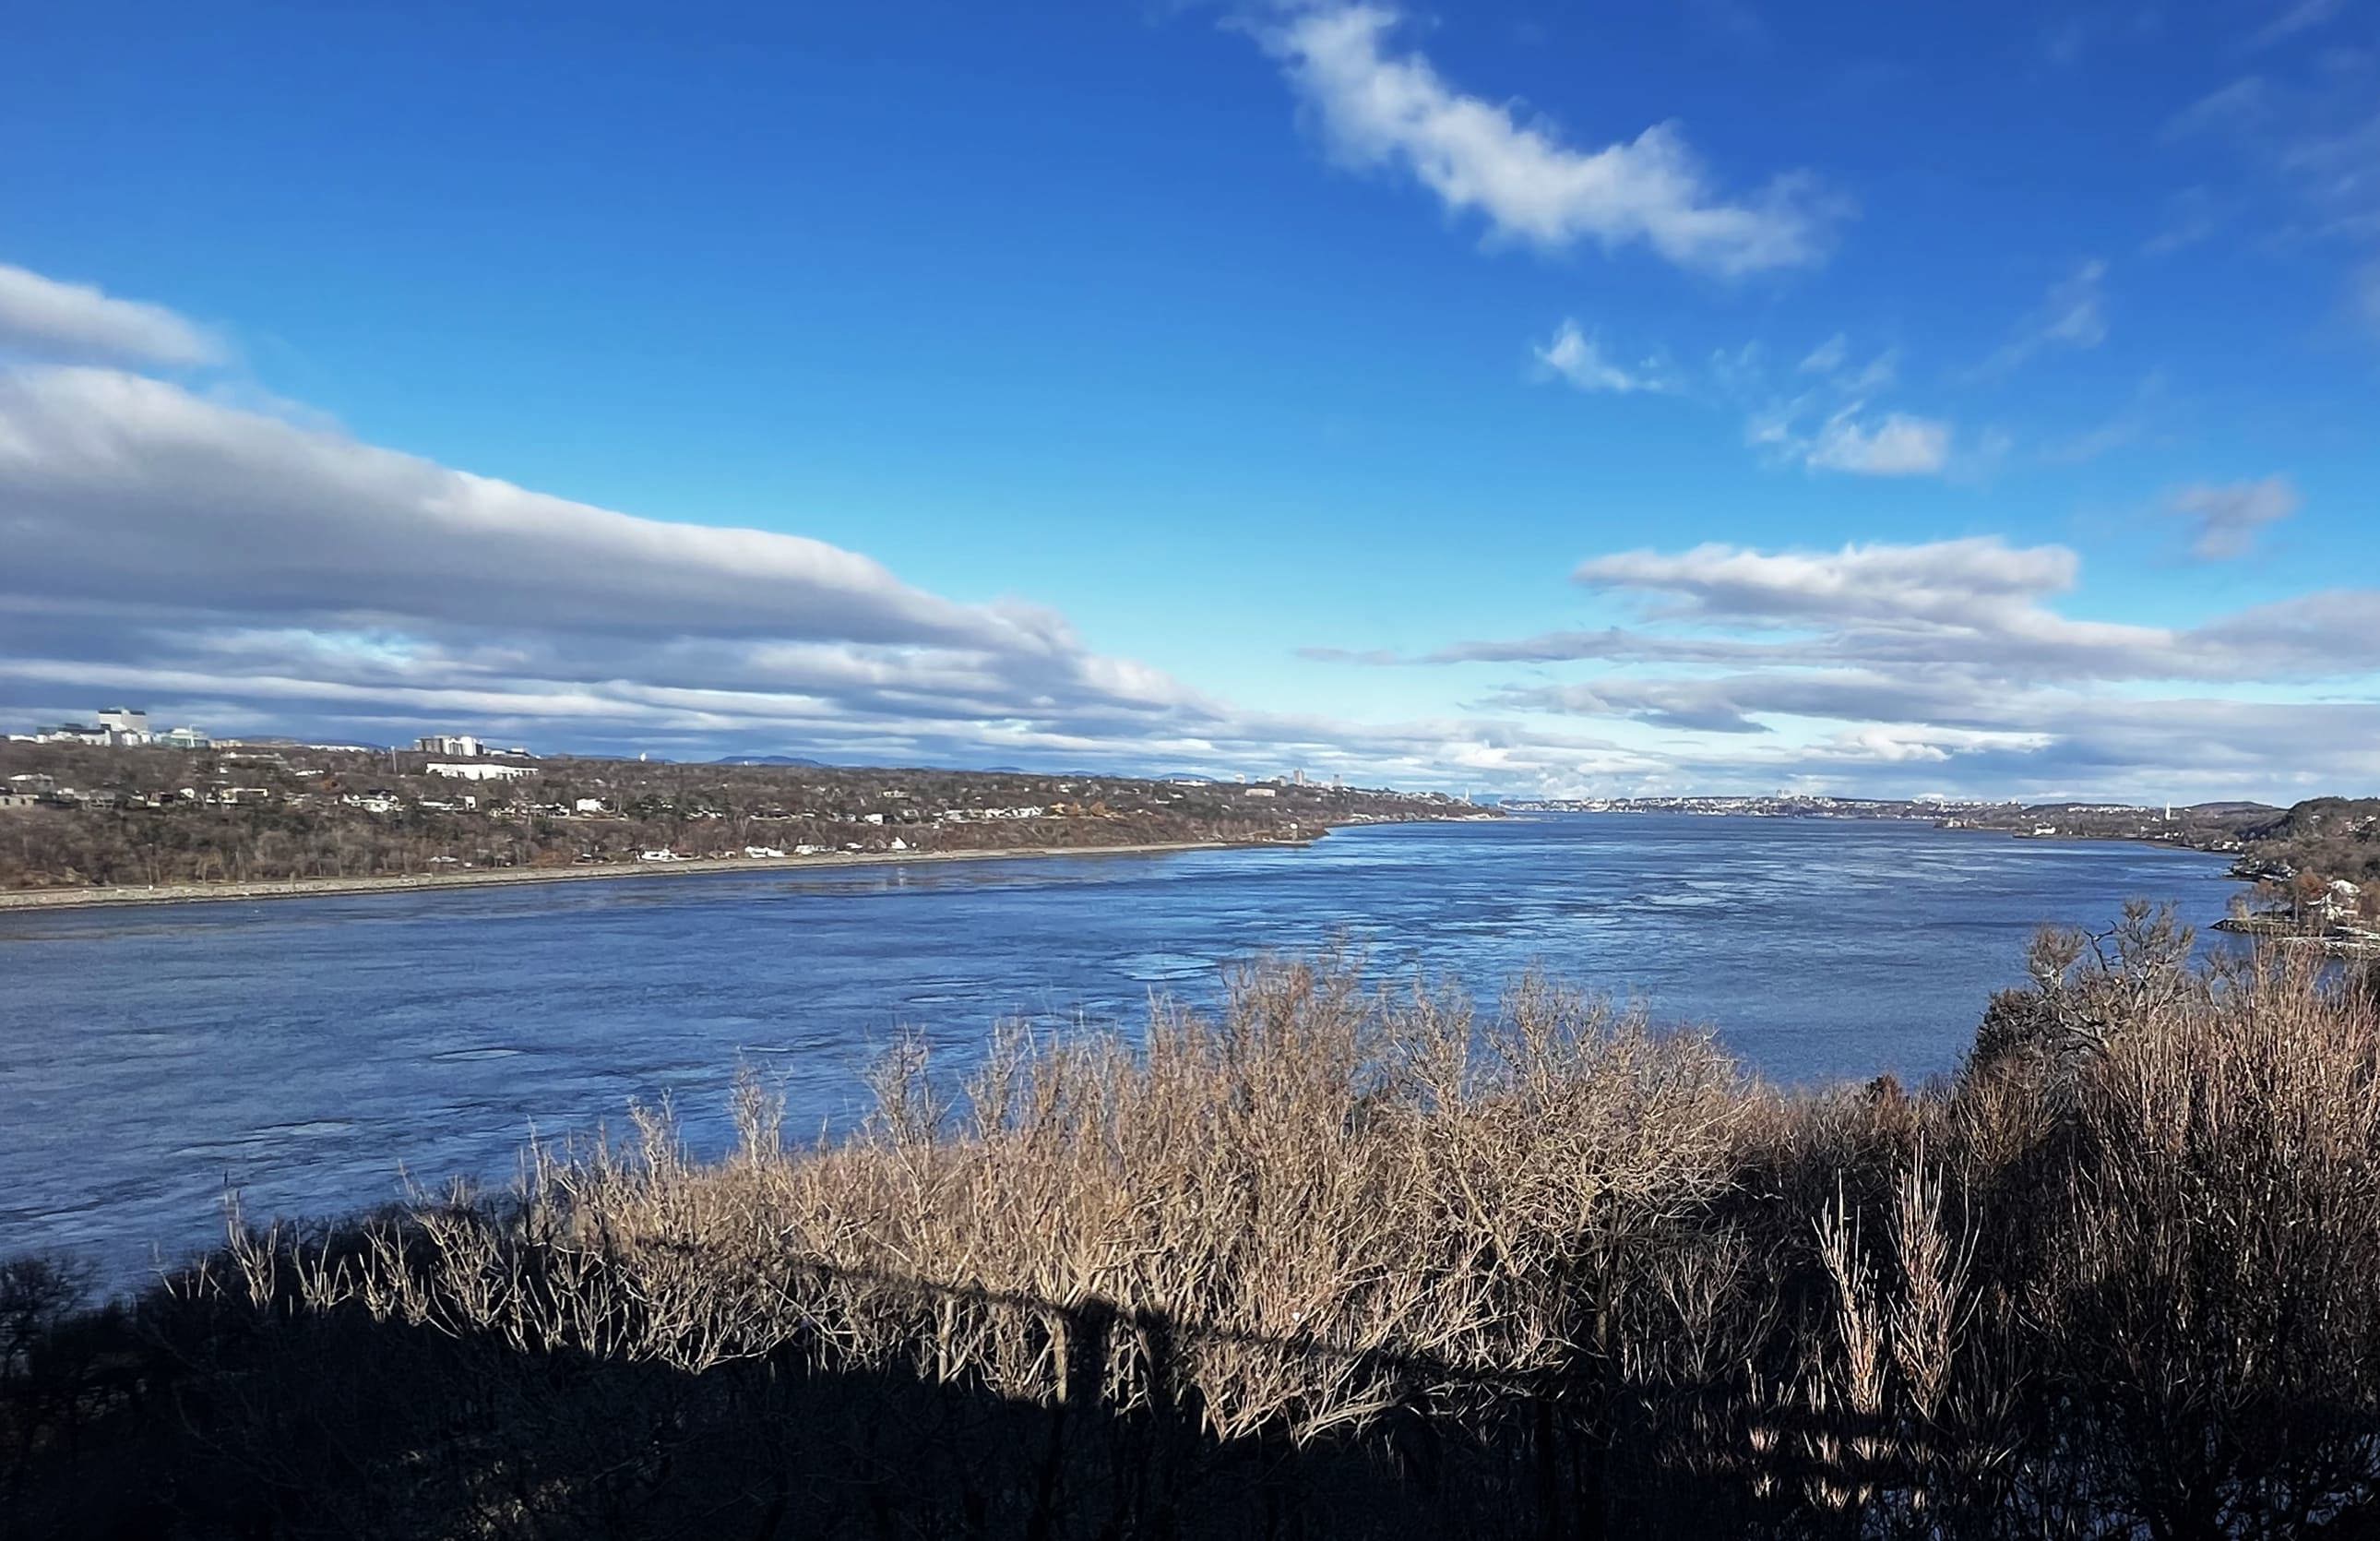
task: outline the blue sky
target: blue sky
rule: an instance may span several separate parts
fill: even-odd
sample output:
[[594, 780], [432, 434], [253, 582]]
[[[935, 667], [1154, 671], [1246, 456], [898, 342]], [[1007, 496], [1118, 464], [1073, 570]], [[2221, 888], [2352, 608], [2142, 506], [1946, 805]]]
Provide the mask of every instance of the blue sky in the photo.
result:
[[0, 87], [0, 715], [19, 728], [123, 697], [216, 730], [390, 740], [446, 727], [561, 748], [1261, 772], [1298, 765], [1361, 779], [1519, 791], [1755, 790], [2294, 798], [2380, 777], [2380, 11], [2365, 0], [2078, 8], [1772, 6], [1699, 0], [1668, 6], [1164, 6], [52, 7], [18, 24]]

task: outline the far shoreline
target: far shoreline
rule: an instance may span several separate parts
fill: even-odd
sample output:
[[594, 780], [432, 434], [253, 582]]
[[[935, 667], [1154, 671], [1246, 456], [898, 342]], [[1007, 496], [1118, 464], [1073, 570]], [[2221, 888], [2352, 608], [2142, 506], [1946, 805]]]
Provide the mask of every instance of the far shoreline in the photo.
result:
[[301, 878], [256, 882], [10, 890], [0, 893], [0, 913], [363, 895], [384, 892], [420, 892], [565, 881], [734, 874], [772, 874], [832, 868], [1004, 859], [1168, 854], [1201, 850], [1305, 848], [1312, 840], [1215, 840], [935, 850], [829, 852], [813, 855], [758, 858], [698, 858], [662, 862], [634, 862], [577, 864], [547, 868], [501, 868], [390, 876]]

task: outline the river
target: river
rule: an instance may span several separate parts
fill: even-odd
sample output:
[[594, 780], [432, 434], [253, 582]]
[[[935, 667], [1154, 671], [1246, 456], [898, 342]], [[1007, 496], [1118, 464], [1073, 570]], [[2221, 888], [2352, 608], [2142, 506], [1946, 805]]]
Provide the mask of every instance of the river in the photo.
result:
[[62, 1248], [89, 1255], [117, 1283], [216, 1238], [223, 1193], [237, 1187], [249, 1214], [320, 1215], [396, 1196], [403, 1178], [505, 1180], [526, 1138], [620, 1127], [630, 1100], [672, 1097], [698, 1150], [723, 1144], [725, 1092], [740, 1061], [783, 1088], [797, 1131], [844, 1125], [859, 1107], [858, 1072], [898, 1030], [920, 1031], [954, 1071], [982, 1048], [997, 1018], [1136, 1022], [1152, 990], [1207, 999], [1230, 960], [1354, 940], [1378, 971], [1451, 972], [1483, 992], [1528, 966], [1649, 1005], [1659, 1020], [1708, 1024], [1759, 1071], [1780, 1082], [1937, 1073], [1955, 1064], [1992, 989], [2019, 981], [2025, 938], [2040, 923], [2107, 923], [2130, 896], [2172, 900], [2201, 927], [2219, 917], [2232, 890], [2222, 859], [2135, 844], [2031, 840], [1900, 824], [1612, 814], [1344, 829], [1311, 847], [589, 881], [462, 890], [0, 914], [0, 1254]]

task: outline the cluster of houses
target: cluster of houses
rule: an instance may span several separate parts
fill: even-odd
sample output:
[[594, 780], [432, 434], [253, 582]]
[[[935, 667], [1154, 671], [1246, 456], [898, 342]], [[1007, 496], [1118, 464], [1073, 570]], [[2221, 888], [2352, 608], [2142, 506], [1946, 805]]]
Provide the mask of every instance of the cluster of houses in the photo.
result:
[[210, 806], [233, 806], [268, 802], [278, 794], [269, 787], [224, 785], [204, 789], [186, 787], [168, 792], [146, 793], [119, 789], [88, 791], [59, 784], [53, 776], [29, 772], [9, 777], [0, 793], [0, 808], [31, 806], [41, 803], [72, 806], [91, 805], [160, 808], [176, 801]]
[[[831, 854], [832, 848], [819, 844], [802, 843], [788, 849], [747, 844], [740, 852], [742, 858], [754, 860], [779, 860], [790, 857], [809, 857]], [[700, 858], [673, 849], [658, 848], [639, 850], [637, 858], [641, 862], [662, 863], [693, 861]], [[900, 853], [913, 849], [905, 839], [895, 837], [880, 850]], [[740, 853], [733, 850], [720, 850], [710, 852], [710, 860], [734, 860]], [[843, 850], [850, 852], [870, 851], [871, 848], [856, 843], [845, 844]]]

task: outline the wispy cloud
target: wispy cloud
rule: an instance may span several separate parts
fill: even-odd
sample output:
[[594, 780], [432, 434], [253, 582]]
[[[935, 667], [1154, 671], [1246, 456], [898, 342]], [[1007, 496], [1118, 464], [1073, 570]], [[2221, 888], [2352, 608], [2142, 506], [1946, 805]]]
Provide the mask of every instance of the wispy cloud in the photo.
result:
[[2274, 475], [2258, 480], [2222, 484], [2196, 484], [2179, 489], [2169, 499], [2168, 511], [2189, 521], [2192, 531], [2189, 551], [2200, 561], [2232, 561], [2251, 555], [2264, 529], [2294, 515], [2301, 506], [2301, 498], [2288, 477]]
[[1798, 465], [1807, 470], [1870, 476], [1910, 476], [1939, 474], [1950, 467], [1956, 429], [1948, 421], [1898, 410], [1876, 410], [1864, 399], [1855, 398], [1829, 408], [1807, 393], [1754, 409], [1745, 427], [1745, 443], [1776, 463]]
[[1514, 104], [1467, 93], [1448, 83], [1426, 55], [1392, 45], [1401, 15], [1380, 5], [1330, 4], [1299, 8], [1255, 30], [1315, 117], [1330, 150], [1347, 165], [1402, 168], [1435, 194], [1451, 212], [1480, 215], [1497, 238], [1556, 251], [1591, 240], [1609, 250], [1642, 243], [1680, 266], [1727, 275], [1813, 264], [1822, 259], [1844, 206], [1803, 174], [1781, 175], [1755, 194], [1732, 196], [1718, 188], [1675, 123], [1656, 123], [1631, 139], [1593, 149], [1576, 147], [1550, 122], [1523, 119]]
[[[2229, 223], [2265, 251], [2342, 251], [2341, 285], [2347, 312], [2380, 331], [2380, 315], [2368, 307], [2367, 275], [2380, 265], [2380, 54], [2367, 48], [2332, 47], [2296, 50], [2294, 58], [2277, 55], [2264, 72], [2242, 77], [2204, 96], [2169, 120], [2165, 136], [2172, 142], [2188, 141], [2193, 186], [2222, 177], [2224, 167], [2208, 152], [2228, 150], [2236, 162], [2218, 192]], [[2310, 29], [2333, 12], [2301, 6], [2274, 23], [2283, 37]], [[2182, 234], [2197, 228], [2185, 220]]]
[[2326, 24], [2343, 10], [2343, 0], [2300, 0], [2254, 33], [2250, 43], [2252, 48], [2267, 47]]
[[2204, 133], [2236, 129], [2265, 116], [2268, 107], [2269, 87], [2265, 78], [2248, 74], [2204, 94], [2169, 116], [2163, 127], [2162, 137], [2170, 143]]
[[1532, 352], [1545, 374], [1561, 379], [1582, 391], [1626, 394], [1639, 392], [1666, 393], [1679, 388], [1663, 361], [1651, 357], [1633, 366], [1623, 366], [1606, 356], [1597, 335], [1582, 331], [1574, 320], [1565, 318], [1548, 341], [1532, 346]]
[[2209, 239], [2221, 226], [2229, 212], [2204, 186], [2192, 185], [2168, 196], [2165, 215], [2161, 227], [2142, 245], [2143, 255], [2167, 256]]
[[2105, 341], [2108, 332], [2105, 311], [2105, 282], [2108, 269], [2106, 261], [2092, 258], [2050, 287], [2040, 306], [2026, 317], [2017, 336], [1992, 354], [1981, 367], [1983, 375], [2008, 373], [2046, 349], [2093, 349]]
[[163, 306], [111, 297], [95, 286], [56, 280], [20, 267], [0, 263], [0, 351], [19, 350], [42, 356], [112, 360], [172, 366], [196, 366], [220, 361], [226, 352], [218, 337]]

